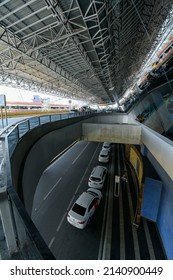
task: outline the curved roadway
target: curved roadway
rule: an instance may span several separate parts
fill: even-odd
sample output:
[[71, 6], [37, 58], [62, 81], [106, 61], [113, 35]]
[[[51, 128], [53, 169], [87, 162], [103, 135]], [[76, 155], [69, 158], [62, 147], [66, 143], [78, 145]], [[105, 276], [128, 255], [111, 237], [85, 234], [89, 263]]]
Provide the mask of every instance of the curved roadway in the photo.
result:
[[[108, 173], [103, 190], [103, 198], [89, 225], [83, 230], [77, 229], [67, 222], [67, 213], [74, 202], [81, 193], [88, 188], [88, 179], [93, 167], [99, 164], [98, 157], [100, 151], [102, 147], [102, 143], [80, 141], [52, 163], [45, 171], [39, 181], [33, 204], [32, 219], [57, 260], [111, 260], [122, 260], [126, 259], [130, 260], [149, 259], [166, 259], [165, 254], [161, 244], [156, 225], [152, 221], [147, 221], [141, 217], [140, 228], [133, 227], [134, 215], [136, 210], [137, 198], [137, 191], [133, 179], [133, 174], [128, 166], [125, 165], [123, 146], [119, 144], [112, 144], [110, 163], [105, 165], [108, 167]], [[123, 190], [120, 186], [118, 198], [114, 193], [115, 175], [120, 175], [126, 170], [128, 177], [128, 184]]]
[[[89, 259], [99, 259], [102, 250], [103, 242], [103, 234], [105, 225], [107, 202], [106, 190], [109, 186], [109, 174], [107, 176], [103, 190], [103, 198], [99, 207], [92, 218], [90, 224], [83, 230], [78, 229], [69, 224], [66, 219], [67, 213], [74, 202], [81, 193], [88, 188], [88, 178], [94, 166], [99, 165], [98, 158], [102, 145], [102, 143], [80, 141], [58, 159], [51, 164], [44, 172], [38, 184], [33, 204], [32, 219], [51, 250], [57, 259]], [[101, 164], [107, 166], [109, 170], [109, 164]]]

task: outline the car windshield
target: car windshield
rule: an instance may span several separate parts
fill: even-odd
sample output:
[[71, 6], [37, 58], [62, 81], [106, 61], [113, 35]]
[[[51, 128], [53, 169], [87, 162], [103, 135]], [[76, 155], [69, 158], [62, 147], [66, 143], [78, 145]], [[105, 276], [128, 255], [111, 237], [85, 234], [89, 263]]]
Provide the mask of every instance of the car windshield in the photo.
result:
[[88, 193], [96, 197], [97, 197], [97, 194], [94, 192], [90, 190], [91, 191], [87, 191], [87, 193]]
[[72, 209], [73, 211], [82, 216], [86, 215], [85, 214], [86, 208], [85, 208], [80, 205], [76, 203], [75, 203]]
[[92, 175], [91, 180], [97, 182], [101, 181], [99, 178], [95, 177], [93, 177]]
[[101, 157], [107, 157], [107, 155], [102, 154]]

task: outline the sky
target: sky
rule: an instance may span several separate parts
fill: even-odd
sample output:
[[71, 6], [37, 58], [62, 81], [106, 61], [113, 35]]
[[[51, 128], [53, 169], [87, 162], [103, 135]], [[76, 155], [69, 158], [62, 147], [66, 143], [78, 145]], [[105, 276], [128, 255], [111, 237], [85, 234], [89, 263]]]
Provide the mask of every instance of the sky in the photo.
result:
[[76, 100], [72, 100], [69, 98], [67, 99], [49, 95], [30, 91], [17, 88], [14, 88], [0, 85], [0, 95], [5, 95], [6, 97], [6, 101], [14, 101], [33, 102], [33, 99], [34, 95], [39, 95], [42, 99], [46, 99], [48, 98], [50, 99], [50, 103], [58, 104], [69, 105], [69, 100], [73, 101], [72, 102], [71, 105], [74, 106], [76, 105], [81, 106], [85, 105], [83, 101]]

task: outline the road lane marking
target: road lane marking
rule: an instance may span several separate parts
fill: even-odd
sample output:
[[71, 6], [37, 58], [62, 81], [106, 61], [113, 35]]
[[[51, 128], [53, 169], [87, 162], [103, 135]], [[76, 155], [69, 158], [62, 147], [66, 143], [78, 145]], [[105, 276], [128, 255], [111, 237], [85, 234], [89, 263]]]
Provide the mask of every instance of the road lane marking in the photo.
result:
[[67, 215], [67, 212], [65, 212], [56, 230], [57, 233], [60, 229], [63, 222]]
[[87, 172], [94, 157], [98, 149], [99, 145], [98, 146], [95, 151], [91, 159], [90, 160], [90, 161], [84, 173], [84, 174], [81, 179], [79, 183], [79, 184], [76, 189], [75, 194], [76, 195], [83, 180]]
[[[137, 231], [136, 227], [132, 226], [132, 232], [134, 247], [135, 258], [136, 260], [140, 260], [141, 259], [140, 256], [140, 252], [138, 238]], [[132, 200], [131, 192], [130, 192], [129, 179], [128, 180], [127, 188], [128, 198], [129, 203], [130, 215], [131, 221], [133, 221], [134, 217], [134, 212]], [[123, 171], [124, 169], [126, 173], [127, 175], [128, 178], [128, 174], [125, 162], [125, 157], [123, 147], [121, 144], [121, 152], [123, 159]]]
[[69, 211], [70, 207], [71, 206], [73, 201], [75, 197], [75, 196], [74, 194], [67, 208], [67, 211]]
[[55, 161], [67, 151], [70, 151], [79, 141], [79, 139], [78, 139], [75, 141], [66, 148], [52, 159], [50, 162], [51, 165], [54, 161]]
[[48, 248], [52, 248], [51, 247], [55, 239], [55, 235], [54, 238], [53, 236], [48, 246]]
[[49, 191], [45, 197], [44, 196], [43, 200], [47, 200], [46, 199], [53, 190], [58, 184], [62, 179], [62, 177], [60, 178], [59, 179]]
[[[114, 163], [114, 157], [112, 157], [111, 164], [109, 168], [109, 177], [107, 182], [108, 186], [108, 190], [107, 203], [108, 206], [106, 216], [107, 214], [106, 220], [105, 231], [103, 247], [102, 259], [105, 260], [110, 260], [111, 256], [111, 248], [112, 234], [112, 230], [113, 212], [113, 197], [114, 199], [113, 192], [114, 173], [114, 166], [113, 161]], [[115, 149], [112, 148], [113, 152], [113, 156], [115, 152]]]
[[93, 158], [91, 158], [87, 168], [86, 169], [83, 176], [82, 177], [76, 189], [75, 193], [70, 201], [68, 206], [67, 209], [67, 210], [64, 214], [56, 230], [57, 233], [60, 229], [62, 225], [62, 224], [66, 217], [68, 212], [68, 208], [69, 210], [71, 206], [75, 197], [75, 196], [77, 193], [84, 178], [93, 159], [97, 150], [98, 150], [99, 144], [92, 157]]
[[102, 226], [100, 241], [98, 254], [98, 258], [96, 259], [101, 260], [102, 258], [103, 252], [104, 236], [105, 232], [105, 228], [107, 213], [106, 208], [107, 210], [108, 204], [108, 196], [106, 196], [104, 207], [104, 212]]
[[72, 163], [73, 165], [75, 163], [84, 151], [90, 143], [88, 142], [87, 144], [79, 154], [74, 160]]

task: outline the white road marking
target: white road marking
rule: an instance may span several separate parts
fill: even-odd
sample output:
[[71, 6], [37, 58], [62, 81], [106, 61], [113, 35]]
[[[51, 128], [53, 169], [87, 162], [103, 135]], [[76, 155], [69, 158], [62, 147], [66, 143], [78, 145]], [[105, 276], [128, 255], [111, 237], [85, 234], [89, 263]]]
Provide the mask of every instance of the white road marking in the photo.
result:
[[84, 148], [74, 160], [72, 163], [73, 164], [74, 164], [84, 151], [90, 143], [88, 142], [86, 146]]
[[71, 206], [75, 197], [75, 196], [76, 195], [84, 178], [86, 173], [87, 173], [89, 167], [94, 157], [96, 152], [97, 152], [99, 145], [98, 146], [93, 155], [92, 158], [91, 158], [87, 168], [86, 169], [83, 176], [82, 177], [76, 189], [75, 194], [70, 201], [68, 206], [67, 209], [67, 210], [64, 214], [56, 230], [57, 233], [60, 229], [63, 222], [67, 215], [68, 211], [68, 210]]
[[[134, 244], [135, 259], [138, 260], [140, 260], [141, 259], [140, 254], [139, 244], [138, 239], [137, 231], [136, 227], [132, 226], [132, 233]], [[129, 184], [128, 182], [127, 184], [127, 190], [129, 203], [130, 215], [131, 221], [133, 221], [134, 217], [135, 216], [133, 207], [132, 198], [130, 190], [128, 183]], [[127, 179], [128, 178], [128, 174], [125, 162], [125, 157], [123, 149], [123, 147], [121, 144], [121, 153], [123, 157], [123, 170], [125, 170], [127, 175]], [[149, 244], [149, 247], [150, 248], [153, 246], [150, 246], [152, 244]], [[156, 258], [150, 258], [153, 260]], [[128, 181], [129, 182], [129, 178]]]
[[43, 200], [45, 200], [53, 190], [58, 184], [62, 179], [62, 176], [54, 185], [47, 194], [44, 198]]
[[63, 222], [67, 215], [67, 212], [65, 212], [56, 230], [57, 233], [60, 229]]
[[67, 211], [69, 211], [71, 204], [72, 206], [72, 201], [74, 200], [75, 196], [74, 194], [67, 208]]
[[61, 156], [65, 154], [64, 153], [67, 151], [70, 151], [77, 143], [78, 145], [79, 140], [77, 140], [75, 141], [66, 148], [52, 159], [50, 162], [50, 165], [52, 163]]
[[52, 237], [52, 238], [48, 246], [50, 249], [55, 239], [55, 237]]

